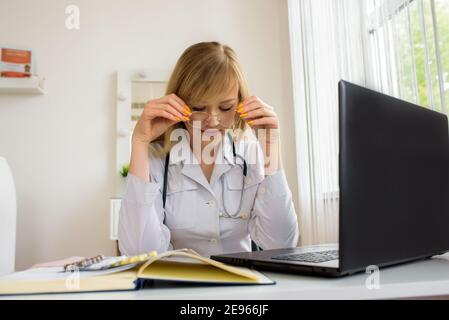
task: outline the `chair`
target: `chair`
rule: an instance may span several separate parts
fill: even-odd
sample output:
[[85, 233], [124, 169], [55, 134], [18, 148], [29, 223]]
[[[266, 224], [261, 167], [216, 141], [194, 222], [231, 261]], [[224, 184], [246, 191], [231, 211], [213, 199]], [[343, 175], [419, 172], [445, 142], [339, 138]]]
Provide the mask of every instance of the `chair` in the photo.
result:
[[15, 272], [15, 258], [16, 236], [16, 212], [17, 208], [16, 201], [16, 192], [12, 173], [5, 158], [0, 157], [0, 276]]

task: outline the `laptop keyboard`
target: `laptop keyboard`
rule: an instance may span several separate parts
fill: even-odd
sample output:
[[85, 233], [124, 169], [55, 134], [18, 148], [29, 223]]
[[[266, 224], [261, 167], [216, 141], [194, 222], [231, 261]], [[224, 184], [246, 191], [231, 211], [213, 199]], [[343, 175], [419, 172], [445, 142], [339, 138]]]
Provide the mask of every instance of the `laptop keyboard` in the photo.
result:
[[331, 250], [329, 251], [315, 252], [311, 252], [296, 254], [287, 254], [271, 257], [275, 260], [292, 261], [296, 262], [315, 263], [321, 263], [339, 259], [338, 258], [338, 250]]

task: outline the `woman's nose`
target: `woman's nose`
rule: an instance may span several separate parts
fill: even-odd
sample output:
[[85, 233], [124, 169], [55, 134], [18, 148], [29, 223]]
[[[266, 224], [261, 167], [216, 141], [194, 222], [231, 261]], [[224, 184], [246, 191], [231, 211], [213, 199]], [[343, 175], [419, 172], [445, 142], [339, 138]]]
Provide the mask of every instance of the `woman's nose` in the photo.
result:
[[219, 125], [219, 119], [218, 115], [212, 114], [210, 114], [209, 117], [209, 125], [210, 127], [214, 127]]

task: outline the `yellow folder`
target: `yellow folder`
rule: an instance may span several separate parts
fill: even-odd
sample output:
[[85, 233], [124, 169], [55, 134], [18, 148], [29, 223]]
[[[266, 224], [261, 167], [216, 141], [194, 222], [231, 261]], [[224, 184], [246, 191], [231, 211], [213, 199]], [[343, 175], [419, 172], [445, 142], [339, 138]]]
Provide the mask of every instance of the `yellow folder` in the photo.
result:
[[157, 256], [149, 256], [148, 260], [139, 263], [101, 271], [82, 271], [70, 273], [62, 272], [62, 268], [41, 268], [28, 270], [0, 278], [0, 295], [48, 293], [79, 292], [135, 290], [142, 288], [146, 280], [156, 280], [214, 284], [230, 284], [249, 285], [272, 284], [276, 283], [260, 272], [246, 268], [232, 266], [203, 257], [192, 250], [183, 249], [181, 250], [169, 251]]

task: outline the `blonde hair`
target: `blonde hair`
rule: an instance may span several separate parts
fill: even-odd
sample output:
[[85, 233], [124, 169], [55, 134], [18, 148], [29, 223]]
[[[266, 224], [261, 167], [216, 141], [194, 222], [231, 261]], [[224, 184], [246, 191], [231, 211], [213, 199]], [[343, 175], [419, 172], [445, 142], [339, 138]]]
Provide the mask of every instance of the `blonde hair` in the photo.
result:
[[[225, 93], [238, 86], [238, 98], [240, 103], [249, 96], [247, 83], [234, 50], [228, 46], [217, 42], [201, 42], [186, 49], [179, 59], [169, 80], [166, 91], [166, 95], [175, 94], [187, 103], [193, 103], [206, 100], [215, 97], [219, 94]], [[185, 127], [185, 123], [180, 123], [171, 127], [155, 141], [162, 144], [162, 148], [156, 153], [161, 157], [167, 154], [171, 150], [173, 143], [170, 138], [172, 132], [176, 129]], [[248, 128], [245, 122], [237, 115], [236, 116], [233, 127], [234, 133], [234, 138], [241, 139], [242, 133]]]

